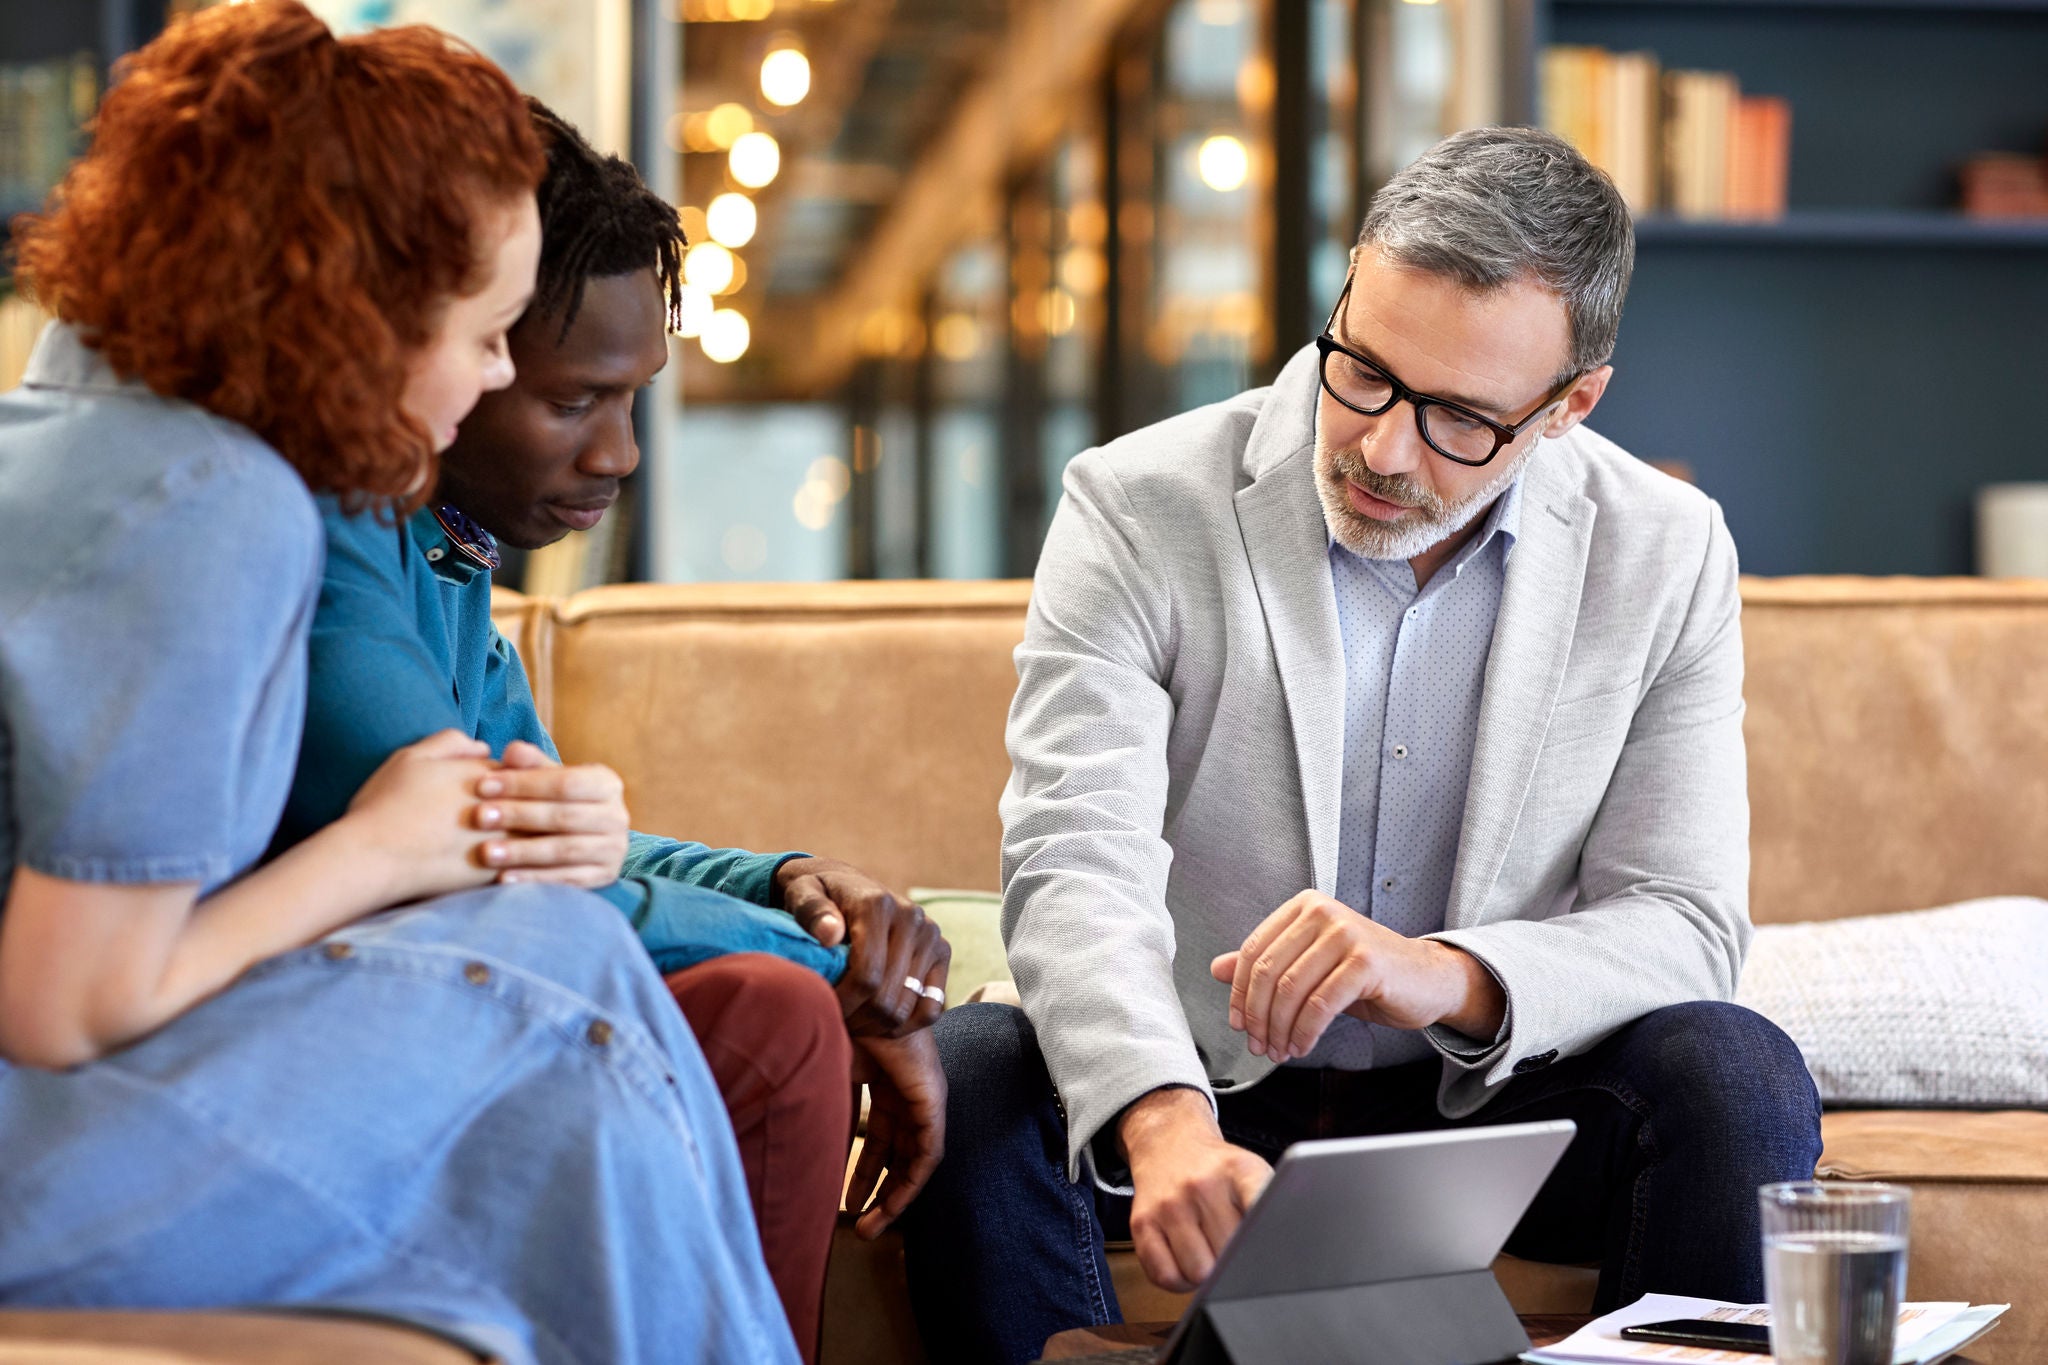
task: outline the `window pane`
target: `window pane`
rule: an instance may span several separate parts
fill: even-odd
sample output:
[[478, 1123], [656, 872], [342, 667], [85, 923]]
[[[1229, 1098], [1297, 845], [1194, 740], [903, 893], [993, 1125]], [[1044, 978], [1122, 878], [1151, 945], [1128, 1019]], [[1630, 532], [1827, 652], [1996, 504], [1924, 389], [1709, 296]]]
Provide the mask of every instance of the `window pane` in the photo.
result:
[[834, 404], [687, 405], [676, 442], [655, 472], [657, 536], [662, 558], [655, 575], [664, 581], [820, 581], [846, 576], [846, 493], [850, 473], [842, 456], [847, 444], [844, 409]]

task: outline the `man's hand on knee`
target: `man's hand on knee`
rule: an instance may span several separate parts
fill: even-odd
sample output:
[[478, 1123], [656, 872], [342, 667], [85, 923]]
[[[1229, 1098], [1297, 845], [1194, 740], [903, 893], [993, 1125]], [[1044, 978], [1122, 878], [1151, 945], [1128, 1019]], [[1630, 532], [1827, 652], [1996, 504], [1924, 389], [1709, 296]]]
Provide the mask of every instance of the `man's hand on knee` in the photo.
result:
[[821, 858], [800, 858], [784, 863], [775, 876], [782, 905], [817, 941], [830, 947], [845, 941], [849, 949], [848, 964], [837, 987], [850, 1035], [898, 1038], [930, 1026], [943, 1011], [951, 947], [920, 906], [896, 895], [875, 879], [845, 862]]
[[1188, 1293], [1209, 1273], [1222, 1249], [1272, 1175], [1270, 1166], [1257, 1155], [1223, 1139], [1206, 1096], [1192, 1089], [1172, 1088], [1150, 1092], [1125, 1109], [1118, 1121], [1118, 1137], [1129, 1161], [1134, 1191], [1131, 1226], [1137, 1256], [1148, 1278], [1163, 1289]]

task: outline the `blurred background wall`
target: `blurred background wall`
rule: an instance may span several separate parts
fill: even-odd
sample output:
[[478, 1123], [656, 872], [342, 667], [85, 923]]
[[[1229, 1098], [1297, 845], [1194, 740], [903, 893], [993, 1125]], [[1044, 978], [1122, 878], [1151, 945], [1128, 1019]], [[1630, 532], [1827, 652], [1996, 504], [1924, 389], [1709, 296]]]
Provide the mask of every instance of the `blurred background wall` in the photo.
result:
[[[338, 28], [424, 19], [468, 38], [674, 198], [691, 238], [689, 315], [663, 387], [643, 401], [643, 473], [613, 522], [506, 569], [510, 581], [553, 592], [605, 580], [1028, 575], [1072, 455], [1140, 425], [1267, 380], [1323, 324], [1371, 190], [1443, 134], [1491, 121], [1548, 123], [1613, 172], [1638, 212], [1639, 259], [1609, 393], [1591, 425], [1721, 500], [1749, 571], [1937, 574], [2048, 564], [2048, 501], [2026, 486], [2048, 478], [2048, 0], [314, 0]], [[113, 62], [191, 0], [0, 0], [0, 214], [35, 205], [61, 170]], [[18, 299], [0, 306], [0, 378], [9, 382], [37, 319]]]

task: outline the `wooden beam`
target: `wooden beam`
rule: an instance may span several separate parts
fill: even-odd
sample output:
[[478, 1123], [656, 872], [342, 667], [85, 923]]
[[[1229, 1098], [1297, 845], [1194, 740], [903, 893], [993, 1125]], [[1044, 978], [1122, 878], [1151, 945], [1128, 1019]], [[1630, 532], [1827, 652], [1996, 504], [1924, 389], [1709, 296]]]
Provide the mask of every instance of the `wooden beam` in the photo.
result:
[[799, 329], [805, 344], [784, 352], [777, 387], [789, 392], [823, 394], [842, 382], [862, 357], [861, 333], [872, 317], [896, 311], [911, 317], [924, 286], [949, 250], [989, 222], [1009, 167], [1044, 150], [1060, 132], [1075, 101], [1086, 99], [1120, 32], [1135, 15], [1153, 7], [1154, 0], [1018, 0], [992, 68], [967, 88], [944, 127], [905, 178], [899, 193], [867, 239], [852, 248], [839, 282], [804, 315], [792, 308], [771, 330]]

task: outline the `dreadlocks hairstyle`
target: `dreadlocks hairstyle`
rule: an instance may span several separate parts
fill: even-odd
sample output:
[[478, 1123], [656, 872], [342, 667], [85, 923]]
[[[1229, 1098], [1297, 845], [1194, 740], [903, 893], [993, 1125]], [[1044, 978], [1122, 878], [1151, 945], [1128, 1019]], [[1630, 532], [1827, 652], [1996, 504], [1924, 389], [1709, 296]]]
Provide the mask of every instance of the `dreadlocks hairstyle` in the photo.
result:
[[681, 257], [688, 243], [675, 208], [649, 189], [629, 162], [597, 152], [574, 127], [530, 95], [527, 100], [532, 122], [546, 147], [547, 171], [536, 193], [543, 238], [535, 294], [529, 310], [540, 316], [561, 316], [561, 335], [565, 337], [579, 311], [588, 279], [655, 269], [662, 288], [671, 331], [681, 324]]

